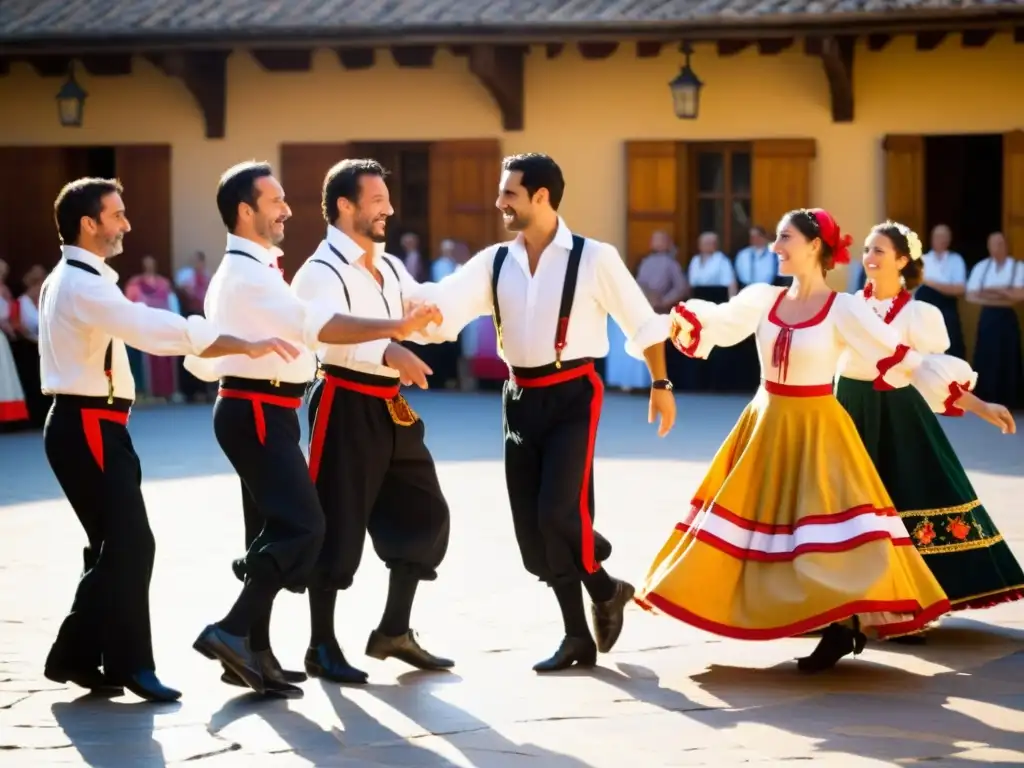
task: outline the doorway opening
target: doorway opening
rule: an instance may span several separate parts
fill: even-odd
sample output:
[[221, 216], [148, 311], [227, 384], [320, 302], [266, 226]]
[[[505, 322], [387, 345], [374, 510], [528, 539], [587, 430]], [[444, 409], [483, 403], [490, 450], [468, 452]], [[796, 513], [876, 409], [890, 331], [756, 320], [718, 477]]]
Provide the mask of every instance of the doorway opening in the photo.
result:
[[424, 264], [430, 263], [435, 245], [430, 227], [430, 144], [426, 142], [390, 142], [368, 143], [361, 142], [354, 145], [355, 156], [374, 158], [389, 171], [388, 186], [392, 193], [391, 202], [396, 214], [388, 222], [386, 234], [386, 246], [389, 253], [403, 255], [400, 241], [404, 234], [411, 233], [417, 236], [419, 243], [419, 253]]
[[987, 256], [987, 239], [990, 234], [1002, 230], [1003, 194], [1003, 135], [946, 135], [925, 137], [925, 208], [927, 233], [919, 233], [927, 244], [927, 236], [936, 225], [947, 224], [953, 233], [953, 248], [964, 257], [968, 269]]

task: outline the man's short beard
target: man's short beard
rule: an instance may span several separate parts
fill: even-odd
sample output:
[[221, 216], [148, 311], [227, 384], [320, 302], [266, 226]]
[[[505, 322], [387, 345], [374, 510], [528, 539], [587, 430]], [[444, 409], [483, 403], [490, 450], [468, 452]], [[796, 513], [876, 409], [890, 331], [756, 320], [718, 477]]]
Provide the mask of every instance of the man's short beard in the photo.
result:
[[365, 237], [374, 243], [386, 243], [386, 234], [378, 234], [373, 230], [376, 222], [372, 220], [368, 222], [359, 222], [356, 227], [357, 231], [360, 235]]

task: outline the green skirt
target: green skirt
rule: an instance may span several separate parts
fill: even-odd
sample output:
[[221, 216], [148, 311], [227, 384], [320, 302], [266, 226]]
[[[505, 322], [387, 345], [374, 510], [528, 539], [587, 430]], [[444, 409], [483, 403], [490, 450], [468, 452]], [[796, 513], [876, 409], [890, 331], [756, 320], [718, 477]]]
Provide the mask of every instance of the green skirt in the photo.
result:
[[835, 395], [851, 417], [878, 472], [914, 544], [948, 596], [954, 610], [984, 607], [1024, 597], [1024, 573], [979, 500], [936, 416], [913, 386], [877, 392], [871, 382], [839, 378]]

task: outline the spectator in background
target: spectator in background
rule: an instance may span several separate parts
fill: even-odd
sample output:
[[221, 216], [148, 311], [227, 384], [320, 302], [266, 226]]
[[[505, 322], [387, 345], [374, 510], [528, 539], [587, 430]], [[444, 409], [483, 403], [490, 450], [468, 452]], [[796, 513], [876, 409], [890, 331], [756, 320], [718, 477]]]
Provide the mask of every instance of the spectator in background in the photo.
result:
[[0, 260], [0, 432], [12, 431], [23, 427], [28, 419], [28, 413], [22, 388], [11, 350], [11, 341], [16, 340], [17, 306], [5, 284], [9, 269], [6, 261]]
[[454, 240], [446, 239], [441, 241], [438, 255], [431, 264], [430, 275], [431, 281], [437, 282], [455, 271], [459, 265], [456, 261], [456, 244]]
[[429, 266], [419, 251], [419, 237], [414, 233], [408, 232], [402, 236], [400, 242], [402, 251], [401, 258], [408, 272], [419, 282], [427, 282], [429, 275]]
[[15, 336], [11, 343], [12, 352], [24, 394], [30, 421], [33, 427], [41, 429], [44, 424], [52, 399], [42, 393], [41, 389], [39, 349], [38, 345], [39, 315], [38, 307], [40, 294], [43, 283], [47, 276], [47, 270], [38, 264], [31, 267], [23, 277], [24, 293], [18, 298], [13, 315], [16, 319]]
[[[178, 271], [175, 280], [180, 306], [181, 314], [186, 317], [193, 315], [205, 316], [204, 304], [211, 276], [207, 266], [205, 252], [196, 250], [191, 264]], [[183, 365], [184, 357], [176, 360], [179, 391], [189, 403], [204, 398], [212, 387], [194, 377]]]
[[[142, 260], [143, 272], [131, 278], [126, 285], [124, 293], [130, 301], [144, 304], [150, 308], [167, 310], [180, 314], [180, 305], [169, 279], [158, 274], [156, 260], [150, 255], [145, 255]], [[140, 353], [141, 357], [147, 393], [153, 397], [170, 400], [177, 393], [176, 374], [178, 358], [151, 355]]]
[[952, 234], [950, 228], [942, 223], [933, 228], [931, 235], [931, 250], [923, 255], [922, 260], [924, 271], [923, 283], [914, 293], [915, 299], [933, 304], [942, 312], [950, 339], [949, 355], [964, 358], [965, 354], [962, 327], [958, 309], [958, 299], [966, 294], [967, 271], [964, 259], [959, 253], [951, 250]]

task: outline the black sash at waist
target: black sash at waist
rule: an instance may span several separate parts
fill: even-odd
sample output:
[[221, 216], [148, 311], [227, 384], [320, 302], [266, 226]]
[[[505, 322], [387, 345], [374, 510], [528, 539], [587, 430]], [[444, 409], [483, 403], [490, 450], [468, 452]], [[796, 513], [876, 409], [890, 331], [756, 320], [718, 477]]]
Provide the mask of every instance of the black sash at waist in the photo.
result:
[[349, 369], [343, 366], [325, 364], [321, 364], [321, 368], [327, 376], [362, 385], [378, 387], [392, 387], [400, 385], [400, 381], [397, 377], [387, 376]]
[[130, 412], [134, 401], [124, 398], [114, 398], [113, 402], [109, 402], [107, 397], [99, 396], [90, 396], [67, 394], [55, 394], [53, 404], [57, 407], [67, 407], [82, 410], [96, 409], [126, 413]]
[[267, 380], [262, 380], [229, 376], [220, 379], [220, 388], [228, 390], [236, 390], [289, 398], [292, 397], [301, 398], [305, 393], [308, 383], [274, 382]]

